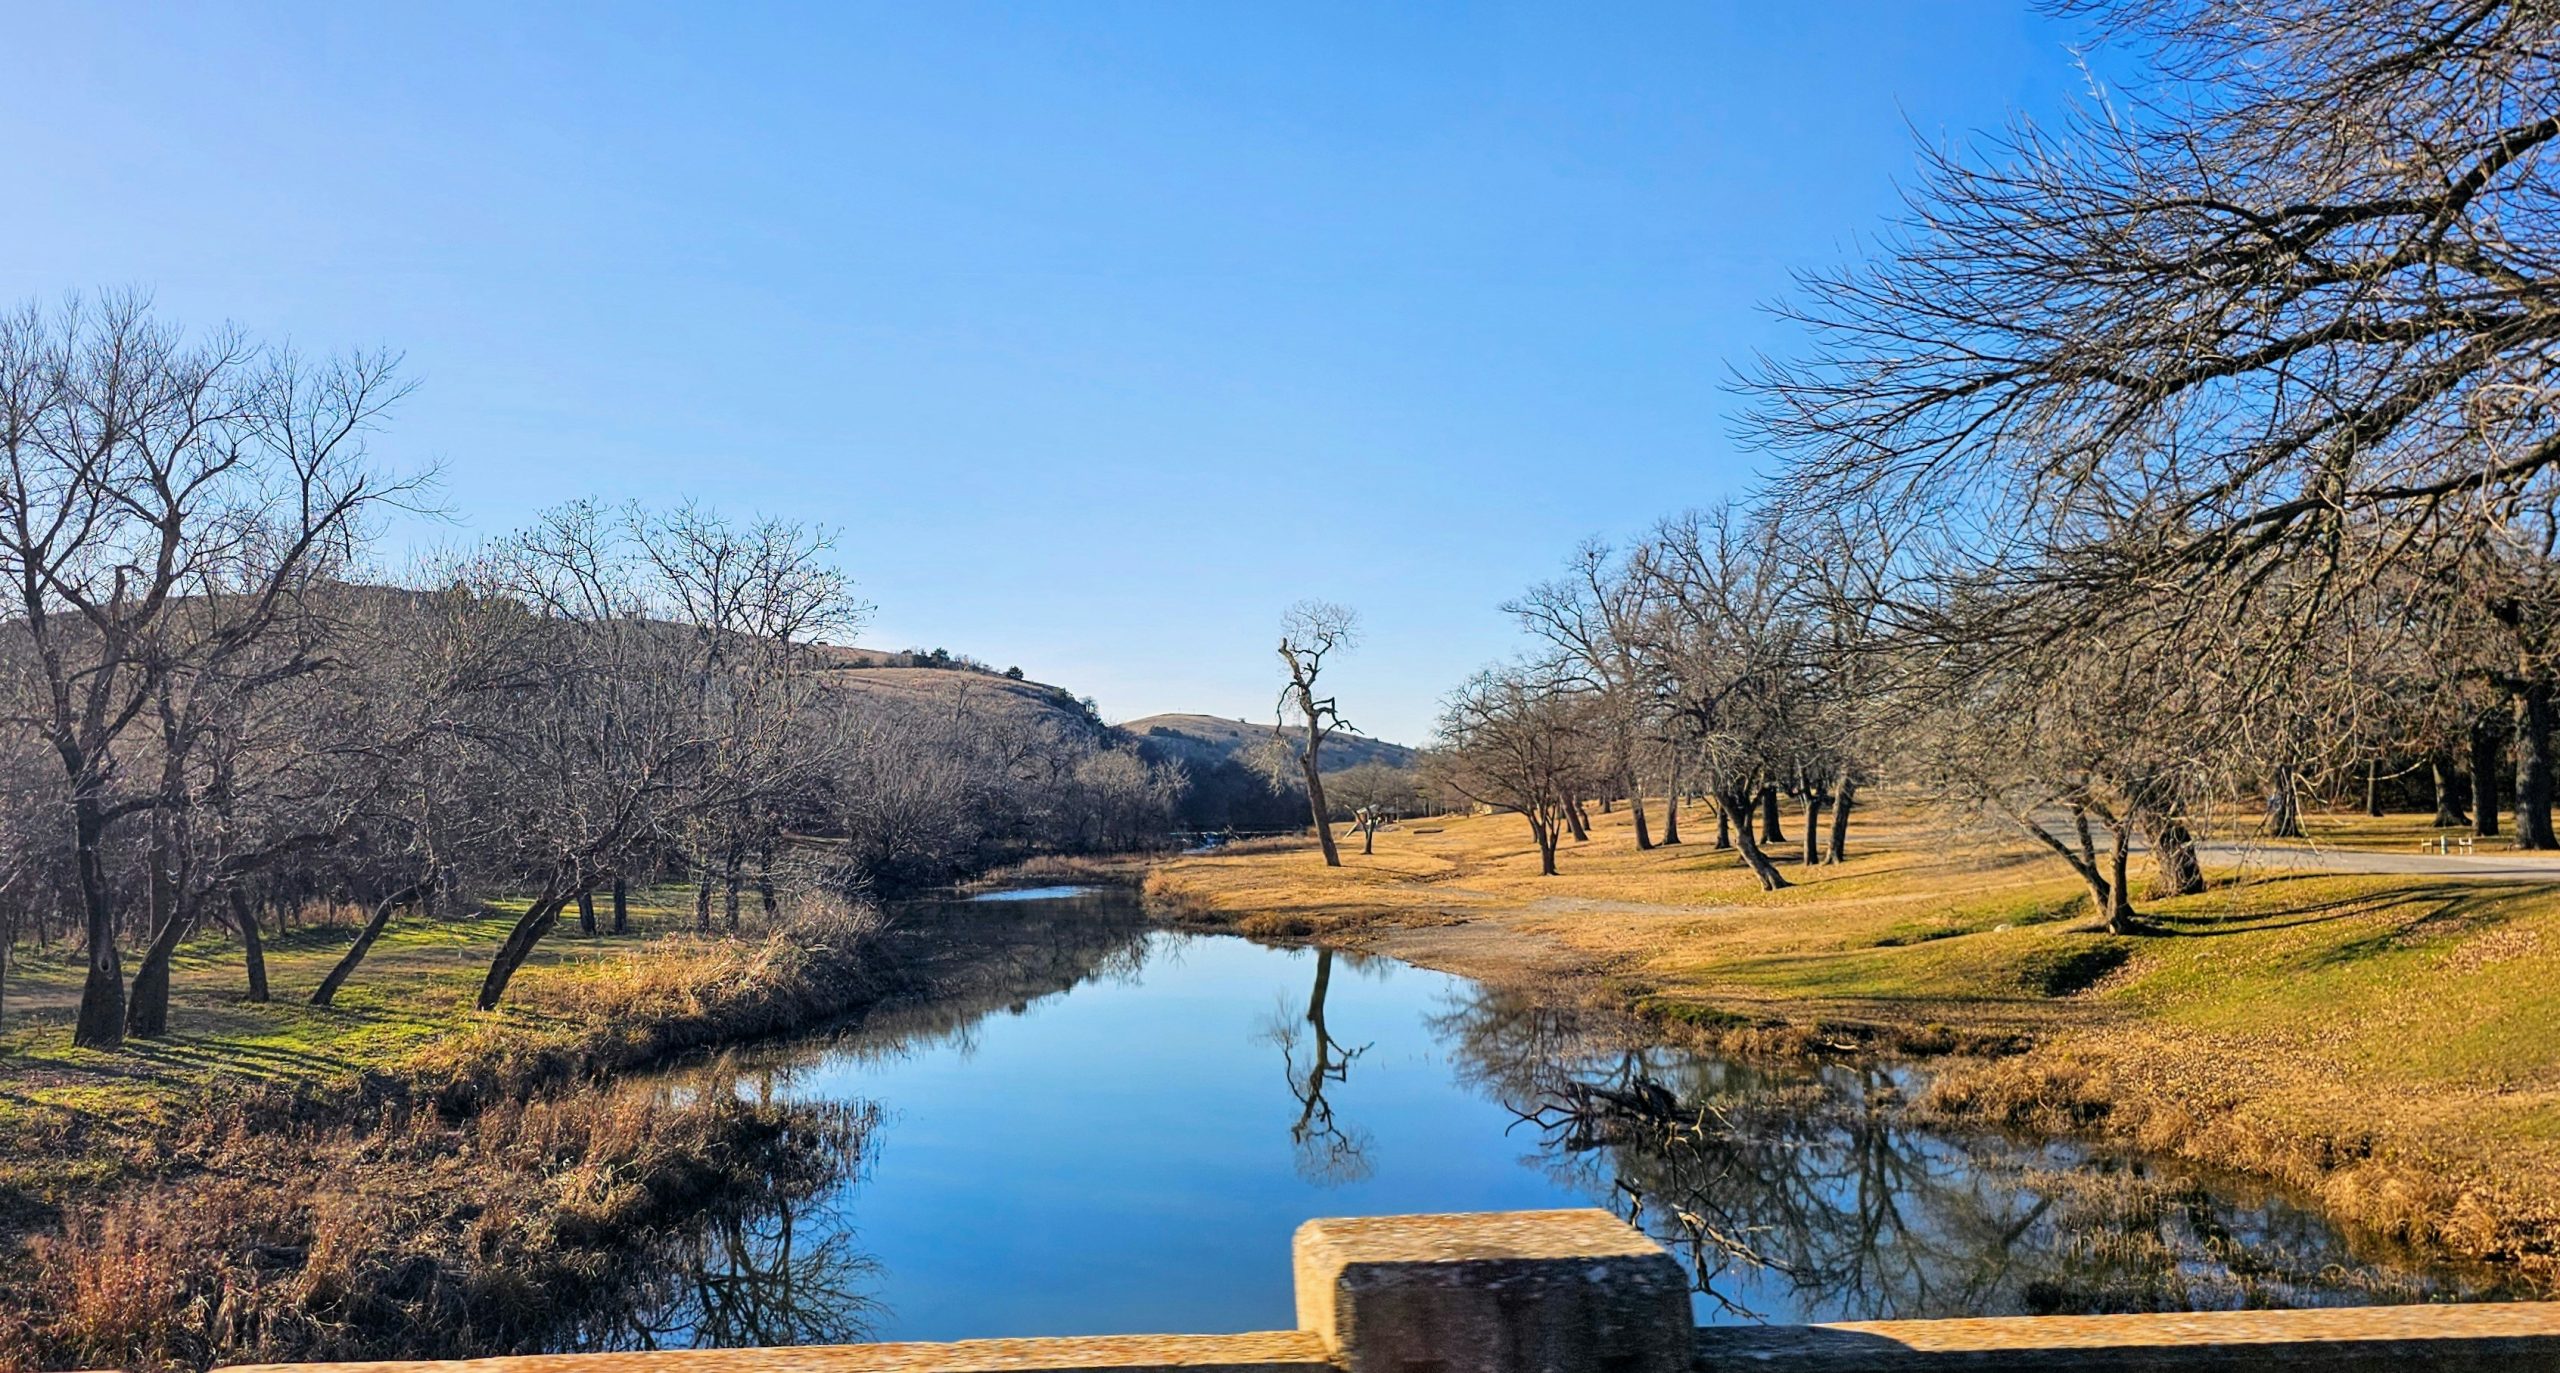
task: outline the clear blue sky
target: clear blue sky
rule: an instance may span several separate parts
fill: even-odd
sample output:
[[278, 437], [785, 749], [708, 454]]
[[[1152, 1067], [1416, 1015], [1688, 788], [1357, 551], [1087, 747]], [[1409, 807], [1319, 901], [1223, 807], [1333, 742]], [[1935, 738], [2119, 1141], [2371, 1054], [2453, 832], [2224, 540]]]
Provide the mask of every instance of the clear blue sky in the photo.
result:
[[445, 499], [464, 529], [503, 529], [542, 505], [589, 494], [788, 513], [842, 528], [842, 559], [879, 610], [866, 643], [950, 647], [1095, 695], [1112, 719], [1171, 709], [1267, 716], [1276, 616], [1301, 595], [1357, 605], [1370, 639], [1340, 675], [1349, 718], [1385, 738], [1420, 739], [1445, 688], [1514, 643], [1498, 604], [1589, 534], [1619, 535], [1746, 485], [1754, 462], [1730, 439], [1727, 365], [1786, 338], [1756, 307], [1784, 291], [1789, 269], [1835, 262], [1893, 210], [1914, 137], [1960, 137], [2072, 97], [2071, 34], [2015, 0], [1546, 6], [1075, 3], [1010, 5], [11, 5], [0, 117], [13, 188], [0, 220], [0, 298], [142, 284], [175, 316], [323, 345], [393, 346], [420, 384], [379, 451], [446, 469]]

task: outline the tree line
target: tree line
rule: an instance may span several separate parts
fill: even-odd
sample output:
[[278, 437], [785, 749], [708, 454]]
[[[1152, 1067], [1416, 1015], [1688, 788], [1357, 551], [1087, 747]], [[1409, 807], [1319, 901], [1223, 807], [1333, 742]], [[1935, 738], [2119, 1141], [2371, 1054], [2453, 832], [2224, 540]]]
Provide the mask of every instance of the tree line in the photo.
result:
[[2132, 95], [2097, 91], [2067, 118], [1922, 152], [1905, 213], [1859, 261], [1804, 276], [1779, 310], [1801, 341], [1739, 375], [1744, 438], [1769, 464], [1751, 499], [1666, 521], [1625, 551], [1594, 545], [1512, 605], [1541, 651], [1473, 678], [1446, 703], [1440, 767], [1456, 788], [1528, 819], [1548, 871], [1590, 796], [1708, 795], [1763, 885], [1784, 885], [1765, 847], [1781, 795], [1804, 805], [1808, 861], [1838, 853], [1857, 791], [1882, 776], [2027, 836], [2078, 875], [2111, 927], [2141, 929], [2129, 871], [2140, 854], [2154, 895], [2202, 890], [2199, 835], [2298, 835], [2304, 801], [2407, 794], [2453, 825], [2553, 849], [2555, 699], [2560, 697], [2560, 406], [2552, 371], [2560, 333], [2560, 10], [2520, 0], [2106, 0], [2060, 6], [2133, 66]]
[[921, 706], [862, 692], [826, 647], [864, 617], [825, 530], [791, 521], [577, 501], [543, 513], [523, 529], [422, 558], [397, 576], [375, 566], [384, 517], [425, 502], [430, 482], [376, 461], [369, 443], [409, 387], [387, 353], [314, 358], [228, 330], [190, 336], [126, 295], [0, 313], [0, 567], [12, 600], [0, 652], [0, 965], [22, 939], [77, 945], [87, 962], [74, 1039], [97, 1048], [167, 1032], [171, 957], [199, 929], [229, 930], [251, 1001], [270, 997], [262, 938], [310, 902], [361, 904], [369, 918], [310, 999], [327, 1005], [398, 913], [467, 910], [496, 894], [530, 897], [487, 969], [476, 1001], [493, 1008], [530, 953], [566, 919], [588, 935], [623, 934], [632, 883], [690, 882], [698, 930], [738, 930], [746, 913], [772, 917], [780, 885], [893, 890], [942, 881], [1030, 851], [1135, 848], [1156, 840], [1187, 784], [1179, 766], [1149, 761], [1085, 709], [1025, 712], [965, 683]]

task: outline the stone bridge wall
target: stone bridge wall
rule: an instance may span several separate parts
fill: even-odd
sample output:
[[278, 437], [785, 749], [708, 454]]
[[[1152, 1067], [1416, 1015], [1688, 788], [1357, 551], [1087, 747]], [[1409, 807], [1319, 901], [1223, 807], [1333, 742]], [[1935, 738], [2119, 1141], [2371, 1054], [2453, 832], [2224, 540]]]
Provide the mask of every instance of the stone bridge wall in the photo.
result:
[[[495, 1358], [478, 1361], [303, 1365], [336, 1373], [1149, 1373], [1707, 1373], [2019, 1373], [2343, 1370], [2560, 1371], [2560, 1302], [2085, 1317], [2031, 1317], [1692, 1329], [1684, 1271], [1650, 1239], [1598, 1209], [1318, 1220], [1300, 1228], [1294, 1254], [1299, 1331], [1221, 1336], [1110, 1337]], [[281, 1365], [229, 1373], [284, 1373]]]

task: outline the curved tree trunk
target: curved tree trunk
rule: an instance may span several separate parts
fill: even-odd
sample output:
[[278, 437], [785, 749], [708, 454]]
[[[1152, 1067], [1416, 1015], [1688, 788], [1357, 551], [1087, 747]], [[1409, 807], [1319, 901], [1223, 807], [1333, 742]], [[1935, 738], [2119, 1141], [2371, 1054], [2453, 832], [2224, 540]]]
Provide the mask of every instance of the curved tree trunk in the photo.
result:
[[[1724, 804], [1741, 811], [1746, 821], [1735, 827], [1735, 835], [1745, 864], [1761, 882], [1764, 891], [1774, 891], [1790, 885], [1759, 846], [1747, 819], [1754, 800], [1748, 793], [1737, 793], [1719, 800]], [[1762, 791], [1762, 801], [1774, 805], [1774, 788]]]
[[432, 879], [425, 879], [383, 898], [376, 906], [365, 927], [325, 977], [310, 999], [310, 1004], [323, 1007], [331, 1006], [338, 991], [363, 960], [388, 923], [397, 907], [424, 896], [432, 887]]
[[271, 1000], [261, 932], [255, 909], [243, 888], [236, 882], [226, 886], [227, 902], [233, 924], [242, 942], [248, 987], [247, 999], [253, 1003], [265, 1003]]
[[494, 1009], [503, 996], [508, 984], [541, 939], [554, 925], [560, 912], [571, 898], [571, 893], [548, 889], [533, 901], [512, 929], [493, 960], [476, 999], [476, 1008], [484, 1012]]
[[1639, 774], [1631, 766], [1627, 772], [1625, 781], [1633, 822], [1635, 845], [1638, 851], [1650, 851], [1654, 844], [1644, 806]]
[[1317, 834], [1324, 863], [1330, 867], [1340, 867], [1340, 857], [1330, 823], [1317, 758], [1313, 721], [1309, 720], [1309, 745], [1301, 754], [1302, 767], [1307, 785], [1313, 824]]
[[137, 964], [128, 995], [125, 1030], [128, 1038], [158, 1038], [167, 1035], [170, 971], [170, 962], [179, 943], [192, 931], [199, 907], [183, 864], [190, 847], [185, 812], [153, 811], [147, 858], [152, 936]]
[[181, 901], [155, 931], [136, 966], [127, 1001], [125, 1034], [132, 1038], [158, 1038], [167, 1035], [170, 965], [174, 950], [192, 928], [193, 902]]
[[1667, 775], [1664, 819], [1660, 843], [1666, 846], [1676, 846], [1682, 843], [1679, 831], [1681, 793], [1679, 776], [1675, 770]]

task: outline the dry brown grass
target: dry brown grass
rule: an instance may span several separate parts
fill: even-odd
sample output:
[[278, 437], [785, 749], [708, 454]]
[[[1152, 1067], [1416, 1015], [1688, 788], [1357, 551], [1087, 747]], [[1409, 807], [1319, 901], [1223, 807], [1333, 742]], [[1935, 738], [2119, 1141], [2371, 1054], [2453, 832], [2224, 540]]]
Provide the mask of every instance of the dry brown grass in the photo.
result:
[[648, 1259], [652, 1238], [710, 1208], [810, 1194], [849, 1167], [867, 1120], [843, 1109], [749, 1102], [717, 1083], [680, 1101], [635, 1093], [590, 1093], [499, 1107], [459, 1123], [431, 1110], [393, 1109], [358, 1125], [283, 1126], [254, 1109], [223, 1113], [183, 1145], [183, 1174], [73, 1209], [61, 1229], [30, 1244], [0, 1343], [0, 1359], [19, 1365], [204, 1368], [218, 1361], [454, 1357], [530, 1348], [609, 1303]]

